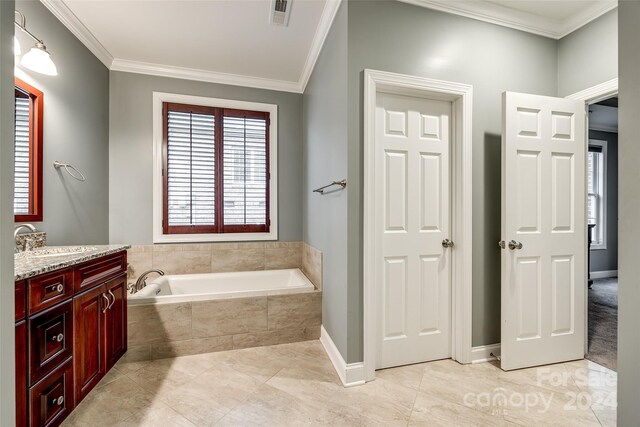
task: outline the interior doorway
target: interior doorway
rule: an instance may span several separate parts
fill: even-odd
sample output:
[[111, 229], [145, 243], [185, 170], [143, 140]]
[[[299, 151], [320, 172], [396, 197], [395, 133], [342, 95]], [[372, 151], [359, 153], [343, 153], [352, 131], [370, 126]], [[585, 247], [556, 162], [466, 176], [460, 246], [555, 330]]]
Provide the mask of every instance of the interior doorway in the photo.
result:
[[615, 371], [617, 367], [617, 351], [618, 283], [617, 277], [618, 261], [618, 138], [617, 134], [618, 120], [618, 98], [615, 96], [589, 105], [588, 161], [587, 168], [587, 204], [589, 235], [589, 265], [588, 314], [588, 335], [586, 353], [586, 358]]
[[[364, 114], [364, 231], [363, 236], [364, 260], [364, 341], [363, 380], [375, 380], [375, 369], [383, 367], [449, 357], [462, 363], [471, 363], [471, 246], [472, 163], [471, 128], [472, 88], [468, 85], [412, 76], [365, 69]], [[385, 349], [406, 340], [415, 344], [433, 342], [407, 359], [386, 358]], [[427, 294], [433, 298], [435, 293], [447, 309], [436, 316], [429, 308]], [[418, 286], [426, 283], [429, 275], [442, 285], [428, 289]], [[427, 168], [438, 175], [429, 177], [423, 173], [427, 165], [440, 165]], [[415, 194], [411, 194], [417, 182], [427, 183]], [[409, 239], [405, 248], [393, 239]], [[418, 285], [414, 290], [409, 284], [412, 277]], [[405, 296], [399, 299], [387, 298], [390, 294]], [[413, 310], [403, 311], [403, 306], [413, 306]], [[384, 292], [394, 285], [394, 293]], [[436, 347], [439, 353], [430, 353]]]

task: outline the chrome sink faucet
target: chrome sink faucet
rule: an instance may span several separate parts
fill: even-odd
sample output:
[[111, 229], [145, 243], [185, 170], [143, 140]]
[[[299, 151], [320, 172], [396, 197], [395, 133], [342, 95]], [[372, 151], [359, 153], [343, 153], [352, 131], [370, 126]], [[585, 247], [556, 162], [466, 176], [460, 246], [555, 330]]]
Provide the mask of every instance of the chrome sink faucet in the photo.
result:
[[146, 285], [146, 280], [148, 275], [152, 273], [156, 273], [160, 275], [160, 276], [164, 276], [165, 275], [164, 271], [157, 269], [153, 269], [144, 272], [140, 275], [135, 284], [131, 289], [131, 293], [135, 293], [139, 291], [145, 287]]
[[[32, 233], [36, 232], [36, 228], [32, 224], [28, 224], [26, 223], [24, 224], [20, 224], [15, 227], [14, 232], [14, 244], [16, 244], [15, 252], [16, 252], [20, 251], [18, 249], [16, 240], [19, 233], [22, 229], [28, 229]], [[25, 246], [25, 250], [27, 249]]]

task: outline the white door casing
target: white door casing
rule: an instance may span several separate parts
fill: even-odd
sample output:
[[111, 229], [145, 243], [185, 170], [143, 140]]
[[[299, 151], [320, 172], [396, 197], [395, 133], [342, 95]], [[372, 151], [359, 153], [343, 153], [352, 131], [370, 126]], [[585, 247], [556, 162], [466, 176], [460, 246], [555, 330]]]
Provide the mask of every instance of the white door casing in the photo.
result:
[[443, 248], [443, 239], [450, 239], [450, 165], [449, 161], [452, 102], [382, 93], [377, 96], [375, 149], [376, 187], [379, 195], [375, 208], [380, 214], [376, 219], [376, 287], [378, 295], [378, 341], [376, 369], [451, 357], [451, 248]]
[[462, 363], [470, 363], [472, 359], [472, 204], [472, 121], [473, 89], [471, 85], [422, 77], [365, 69], [364, 74], [364, 101], [363, 106], [364, 162], [363, 263], [363, 284], [364, 380], [369, 381], [374, 380], [377, 365], [379, 304], [376, 286], [376, 270], [379, 263], [376, 250], [380, 240], [376, 225], [381, 214], [376, 208], [380, 194], [376, 185], [377, 168], [375, 142], [376, 133], [377, 97], [384, 93], [389, 93], [450, 102], [452, 106], [450, 155], [451, 161], [451, 230], [455, 248], [450, 255], [452, 270], [452, 334], [451, 357]]
[[[502, 250], [501, 331], [501, 368], [508, 370], [583, 358], [585, 327], [586, 252], [585, 171], [586, 156], [584, 103], [573, 100], [507, 92], [503, 96], [502, 175], [502, 238], [505, 246]], [[515, 248], [508, 247], [511, 240], [515, 241]]]

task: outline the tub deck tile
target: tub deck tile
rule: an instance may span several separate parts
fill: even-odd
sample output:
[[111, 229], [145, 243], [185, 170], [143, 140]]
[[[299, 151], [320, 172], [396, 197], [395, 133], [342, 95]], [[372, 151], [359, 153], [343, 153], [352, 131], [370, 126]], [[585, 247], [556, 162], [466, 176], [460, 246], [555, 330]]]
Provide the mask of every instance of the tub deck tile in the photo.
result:
[[294, 327], [314, 326], [322, 324], [322, 295], [319, 291], [318, 292], [302, 293], [268, 296], [268, 329], [273, 330]]
[[240, 298], [234, 298], [196, 302], [192, 302], [192, 338], [199, 338], [230, 335], [267, 330], [267, 296]]

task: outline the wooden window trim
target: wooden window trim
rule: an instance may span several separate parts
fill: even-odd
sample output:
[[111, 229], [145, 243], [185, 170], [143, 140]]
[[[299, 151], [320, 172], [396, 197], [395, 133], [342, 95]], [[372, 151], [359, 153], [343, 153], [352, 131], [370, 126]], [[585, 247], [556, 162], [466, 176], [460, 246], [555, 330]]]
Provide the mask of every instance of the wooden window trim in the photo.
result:
[[[165, 235], [176, 234], [221, 234], [244, 233], [270, 233], [270, 227], [270, 138], [270, 112], [202, 106], [168, 102], [162, 102], [162, 163], [163, 201], [162, 228]], [[215, 160], [216, 164], [215, 175], [215, 223], [211, 225], [204, 225], [170, 226], [168, 218], [168, 111], [174, 111], [199, 114], [209, 114], [214, 116]], [[223, 120], [225, 116], [230, 117], [240, 117], [258, 119], [266, 120], [265, 144], [266, 164], [265, 210], [266, 224], [230, 225], [224, 225], [224, 199], [223, 195], [224, 181], [223, 152]]]
[[16, 77], [14, 81], [15, 86], [29, 93], [30, 103], [30, 154], [29, 177], [30, 187], [29, 192], [30, 203], [29, 214], [14, 215], [14, 222], [39, 222], [43, 220], [43, 120], [44, 98], [43, 93], [39, 90]]

